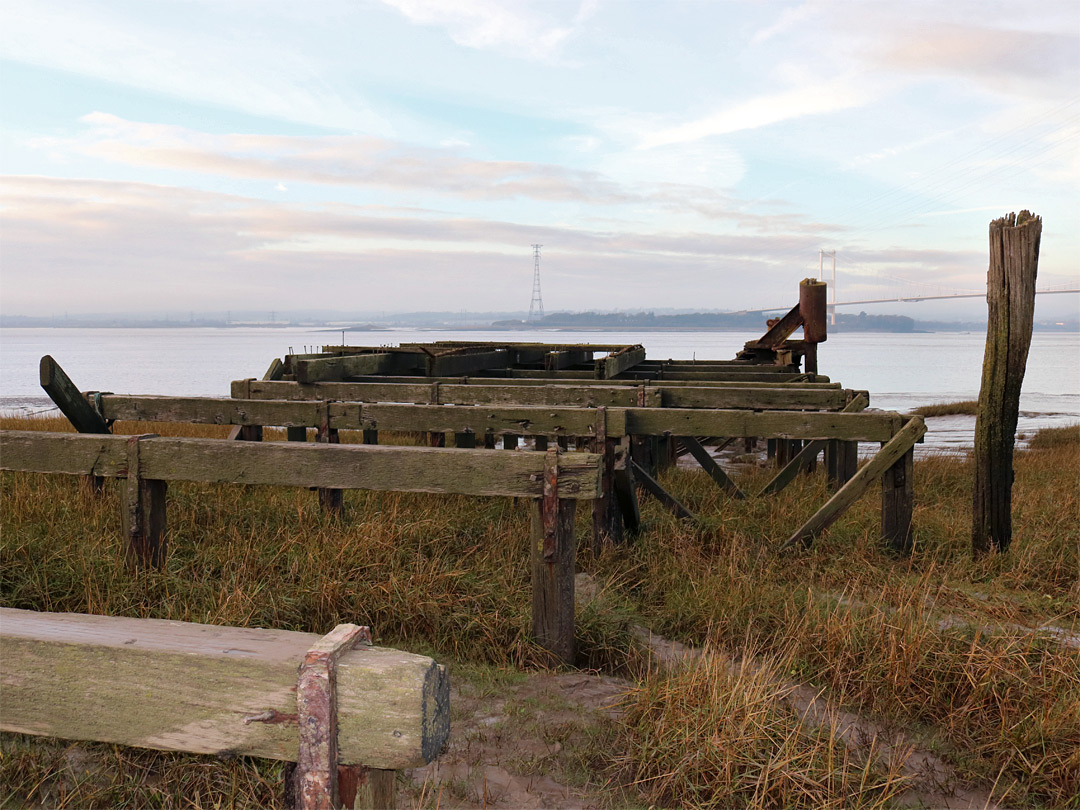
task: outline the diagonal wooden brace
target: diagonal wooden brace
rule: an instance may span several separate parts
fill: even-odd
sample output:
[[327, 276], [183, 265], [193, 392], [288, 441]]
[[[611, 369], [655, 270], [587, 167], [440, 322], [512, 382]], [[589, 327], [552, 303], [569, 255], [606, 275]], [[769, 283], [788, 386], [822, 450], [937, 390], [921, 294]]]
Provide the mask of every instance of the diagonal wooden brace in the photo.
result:
[[297, 810], [335, 810], [341, 806], [338, 785], [336, 672], [337, 662], [343, 654], [361, 644], [371, 645], [370, 628], [343, 623], [321, 639], [307, 652], [299, 670], [297, 685], [297, 711], [299, 731], [299, 749], [295, 777]]

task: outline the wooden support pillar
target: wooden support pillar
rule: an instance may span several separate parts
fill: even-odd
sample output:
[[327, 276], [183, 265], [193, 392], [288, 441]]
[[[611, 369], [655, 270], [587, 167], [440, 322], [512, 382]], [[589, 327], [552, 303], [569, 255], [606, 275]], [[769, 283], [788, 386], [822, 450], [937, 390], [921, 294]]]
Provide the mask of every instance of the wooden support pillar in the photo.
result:
[[825, 461], [830, 488], [834, 492], [839, 491], [855, 474], [858, 468], [858, 441], [828, 440], [825, 455]]
[[[317, 488], [318, 498], [321, 508], [334, 515], [340, 515], [344, 512], [343, 491], [339, 489]], [[330, 403], [326, 402], [324, 406], [322, 417], [316, 435], [316, 443], [337, 444], [340, 442], [338, 429], [329, 427], [329, 411]]]
[[515, 450], [518, 448], [519, 438], [516, 434], [504, 434], [502, 438], [502, 445], [504, 450]]
[[804, 372], [811, 374], [818, 374], [818, 354], [817, 345], [827, 340], [827, 286], [825, 282], [812, 279], [804, 279], [800, 284], [799, 313], [803, 321], [804, 347]]
[[122, 525], [127, 540], [126, 551], [129, 561], [137, 568], [147, 567], [160, 568], [164, 565], [166, 554], [166, 502], [167, 482], [160, 480], [147, 480], [140, 475], [140, 441], [155, 437], [156, 433], [129, 437], [127, 443], [127, 475], [122, 491]]
[[286, 427], [287, 442], [307, 442], [307, 427]]
[[913, 544], [912, 517], [914, 498], [913, 473], [913, 447], [905, 452], [901, 458], [885, 471], [882, 477], [882, 502], [881, 525], [882, 536], [893, 551], [902, 554], [910, 554]]
[[464, 449], [475, 449], [476, 444], [475, 439], [475, 434], [473, 430], [469, 429], [461, 432], [455, 432], [455, 446]]
[[433, 431], [428, 433], [430, 447], [445, 447], [445, 441], [446, 437], [444, 432]]
[[494, 433], [491, 429], [485, 430], [483, 445], [485, 449], [493, 450], [496, 446], [496, 438]]
[[546, 451], [548, 448], [548, 438], [549, 437], [545, 436], [538, 435], [534, 437], [534, 444], [535, 450], [540, 451]]
[[767, 460], [775, 461], [777, 457], [777, 440], [769, 437], [766, 441], [766, 450]]
[[1006, 552], [1012, 540], [1011, 493], [1013, 478], [1013, 455], [1021, 389], [1032, 335], [1036, 278], [1041, 238], [1042, 220], [1026, 210], [1013, 214], [990, 223], [990, 258], [987, 281], [988, 323], [974, 444], [975, 471], [974, 479], [972, 546], [976, 556], [993, 551]]
[[364, 444], [377, 445], [379, 444], [379, 433], [377, 429], [364, 429], [362, 433], [362, 441]]
[[561, 435], [556, 438], [557, 445], [559, 449], [565, 451], [569, 450], [569, 436]]
[[601, 496], [592, 502], [593, 542], [594, 551], [598, 552], [606, 541], [617, 544], [622, 541], [622, 524], [614, 494], [614, 471], [617, 440], [607, 436], [607, 423], [606, 407], [598, 406], [593, 443], [593, 452], [603, 455], [601, 478]]
[[258, 425], [245, 425], [240, 426], [236, 439], [242, 441], [248, 441], [261, 442], [263, 439], [263, 427]]
[[547, 451], [544, 475], [544, 496], [534, 501], [531, 531], [532, 607], [532, 623], [533, 635], [538, 644], [548, 652], [550, 665], [572, 665], [574, 661], [574, 587], [576, 548], [573, 528], [577, 501], [558, 498], [558, 452], [553, 449]]

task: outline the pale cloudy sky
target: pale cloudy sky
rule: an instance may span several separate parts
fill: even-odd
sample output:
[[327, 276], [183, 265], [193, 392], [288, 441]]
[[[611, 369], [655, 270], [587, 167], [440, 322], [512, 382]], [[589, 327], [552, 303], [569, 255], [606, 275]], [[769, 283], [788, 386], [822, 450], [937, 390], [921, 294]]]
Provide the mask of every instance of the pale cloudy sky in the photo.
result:
[[[977, 290], [985, 284], [988, 222], [1025, 207], [1045, 218], [1039, 286], [1074, 285], [1080, 278], [1080, 2], [976, 2], [580, 0], [2, 0], [0, 4], [0, 228], [0, 305], [8, 315], [69, 312], [321, 308], [359, 311], [528, 309], [535, 243], [542, 243], [543, 294], [547, 311], [654, 307], [739, 308], [793, 304], [799, 279], [817, 273], [819, 248], [837, 251], [841, 298], [887, 295], [905, 282]], [[1077, 312], [1076, 295], [1052, 297], [1060, 310]]]

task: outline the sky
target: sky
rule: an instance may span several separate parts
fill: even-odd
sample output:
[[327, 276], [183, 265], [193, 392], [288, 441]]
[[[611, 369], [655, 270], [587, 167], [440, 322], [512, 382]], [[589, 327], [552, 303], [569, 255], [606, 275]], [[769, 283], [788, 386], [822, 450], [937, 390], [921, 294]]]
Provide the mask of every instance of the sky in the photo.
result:
[[[1080, 279], [1080, 1], [979, 2], [578, 0], [0, 0], [0, 312], [10, 314], [320, 309], [357, 312], [529, 310], [533, 290], [534, 245], [541, 244], [541, 296], [546, 310], [739, 309], [793, 305], [800, 279], [818, 275], [822, 249], [836, 254], [838, 300], [985, 290], [989, 221], [1025, 207], [1044, 218], [1038, 287], [1076, 286]], [[1080, 295], [1040, 296], [1040, 313], [1078, 316]], [[933, 318], [932, 305], [894, 304], [890, 312]]]

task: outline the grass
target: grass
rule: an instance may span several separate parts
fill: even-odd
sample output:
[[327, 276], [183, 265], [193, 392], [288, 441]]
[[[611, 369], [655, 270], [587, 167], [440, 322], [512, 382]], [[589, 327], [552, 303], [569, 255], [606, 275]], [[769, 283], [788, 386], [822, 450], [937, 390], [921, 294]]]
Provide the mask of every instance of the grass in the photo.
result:
[[[601, 594], [578, 614], [581, 665], [635, 676], [622, 720], [603, 734], [575, 734], [575, 766], [609, 782], [621, 804], [700, 807], [887, 806], [909, 786], [892, 760], [880, 760], [793, 712], [785, 697], [795, 680], [884, 727], [906, 729], [948, 761], [961, 781], [993, 790], [994, 800], [1014, 806], [1080, 808], [1080, 651], [1024, 629], [1049, 624], [1075, 633], [1080, 627], [1080, 427], [1039, 437], [1015, 459], [1014, 538], [1010, 553], [974, 560], [970, 554], [971, 460], [938, 456], [916, 461], [915, 553], [896, 558], [878, 542], [878, 499], [866, 496], [809, 550], [777, 555], [775, 546], [829, 496], [822, 475], [800, 477], [778, 496], [732, 501], [698, 471], [675, 469], [663, 475], [664, 486], [703, 519], [699, 525], [677, 520], [649, 498], [641, 502], [646, 528], [635, 542], [593, 554], [587, 539], [589, 510], [579, 510], [579, 569], [591, 574]], [[495, 693], [543, 660], [529, 637], [528, 510], [505, 499], [347, 492], [345, 520], [325, 517], [307, 490], [190, 484], [169, 486], [169, 560], [162, 572], [135, 574], [125, 566], [115, 492], [96, 499], [72, 477], [3, 474], [0, 522], [0, 605], [32, 609], [137, 616], [323, 632], [344, 620], [372, 625], [379, 643], [433, 655], [451, 666], [453, 677]], [[103, 746], [80, 746], [98, 765], [79, 778], [64, 743], [4, 734], [0, 739], [0, 805], [76, 806], [260, 807], [280, 800], [277, 765], [253, 760], [220, 761]], [[709, 652], [697, 666], [666, 672], [644, 668], [630, 629], [636, 623]], [[224, 428], [169, 425], [117, 425], [121, 431], [220, 436]], [[56, 429], [61, 420], [3, 420], [3, 428]], [[746, 491], [758, 491], [772, 471], [756, 470], [738, 481]]]
[[911, 410], [909, 415], [921, 415], [925, 417], [931, 417], [951, 415], [977, 415], [978, 409], [978, 400], [972, 401], [960, 401], [949, 403], [943, 403], [921, 406]]

